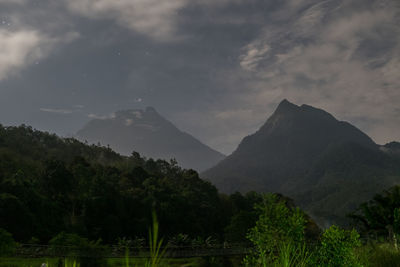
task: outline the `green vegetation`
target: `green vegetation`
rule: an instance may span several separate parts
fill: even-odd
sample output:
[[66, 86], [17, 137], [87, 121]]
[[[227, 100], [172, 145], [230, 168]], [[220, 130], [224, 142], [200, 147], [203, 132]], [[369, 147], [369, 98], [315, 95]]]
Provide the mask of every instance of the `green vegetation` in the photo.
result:
[[355, 252], [355, 248], [359, 247], [361, 244], [359, 238], [359, 234], [354, 230], [344, 230], [334, 225], [329, 228], [325, 230], [322, 236], [320, 244], [317, 249], [315, 255], [315, 260], [318, 266], [358, 266], [360, 265], [357, 260]]
[[396, 246], [398, 237], [400, 234], [400, 186], [395, 186], [387, 190], [380, 194], [375, 195], [371, 201], [361, 204], [358, 210], [349, 216], [354, 219], [361, 232], [372, 239], [389, 238]]
[[0, 256], [4, 256], [11, 255], [13, 254], [15, 250], [16, 244], [11, 234], [5, 230], [0, 228]]
[[379, 267], [383, 266], [388, 267], [400, 267], [400, 251], [393, 246], [394, 245], [387, 243], [383, 243], [371, 242], [361, 247], [357, 250], [357, 256], [361, 265], [368, 267]]
[[[22, 126], [18, 127], [0, 127], [0, 219], [0, 266], [39, 266], [43, 263], [53, 266], [99, 266], [232, 266], [233, 261], [241, 262], [247, 266], [399, 266], [400, 253], [398, 247], [400, 228], [400, 186], [395, 186], [361, 205], [359, 209], [351, 215], [365, 243], [360, 243], [360, 236], [356, 230], [346, 230], [334, 225], [322, 232], [309, 216], [293, 204], [292, 200], [279, 194], [237, 193], [229, 195], [219, 194], [215, 187], [208, 182], [201, 180], [195, 171], [182, 169], [173, 161], [147, 159], [134, 152], [130, 157], [123, 157], [104, 147], [90, 146], [72, 139], [64, 139]], [[166, 247], [171, 248], [189, 247], [202, 249], [211, 248], [217, 243], [227, 245], [239, 242], [242, 247], [251, 248], [251, 252], [244, 258], [209, 257], [188, 259], [166, 259]], [[21, 247], [19, 243], [47, 244], [54, 258], [22, 259], [10, 258]], [[126, 258], [112, 258], [112, 253], [119, 253], [127, 250]], [[55, 255], [65, 255], [67, 259], [60, 259]]]
[[130, 157], [122, 156], [105, 147], [85, 144], [70, 138], [60, 138], [54, 135], [37, 131], [25, 126], [15, 127], [0, 127], [0, 219], [0, 227], [11, 233], [16, 241], [25, 243], [33, 239], [44, 245], [60, 233], [76, 234], [89, 240], [100, 240], [104, 244], [115, 244], [119, 238], [129, 240], [146, 239], [147, 230], [152, 220], [150, 210], [156, 210], [160, 224], [160, 230], [168, 240], [183, 233], [192, 239], [205, 240], [211, 236], [219, 242], [226, 240], [237, 242], [245, 240], [245, 231], [255, 222], [242, 215], [252, 213], [252, 207], [259, 199], [256, 194], [226, 196], [220, 195], [214, 186], [200, 178], [195, 171], [181, 169], [173, 160], [169, 162], [144, 158], [134, 151]]
[[149, 231], [150, 259], [146, 264], [145, 266], [148, 267], [155, 267], [160, 265], [164, 257], [167, 248], [166, 246], [162, 248], [163, 242], [163, 238], [159, 239], [159, 226], [155, 212], [153, 212], [153, 222], [152, 227]]
[[298, 208], [290, 204], [287, 199], [281, 196], [268, 194], [263, 196], [263, 202], [255, 206], [260, 215], [255, 227], [249, 230], [248, 237], [254, 246], [253, 252], [244, 259], [244, 266], [335, 266], [359, 266], [355, 250], [360, 244], [358, 233], [354, 230], [345, 230], [336, 226], [332, 226], [324, 231], [322, 235], [318, 240], [306, 238], [307, 218], [305, 214]]
[[[253, 255], [248, 256], [245, 260], [245, 264], [248, 266], [268, 266], [284, 259], [283, 256], [288, 253], [291, 254], [290, 249], [300, 247], [305, 241], [304, 235], [306, 223], [305, 217], [299, 208], [294, 208], [288, 207], [286, 201], [279, 199], [277, 195], [268, 194], [264, 196], [262, 203], [255, 206], [260, 215], [255, 227], [251, 228], [247, 236], [254, 246], [254, 250]], [[282, 253], [278, 254], [276, 252], [280, 249]]]

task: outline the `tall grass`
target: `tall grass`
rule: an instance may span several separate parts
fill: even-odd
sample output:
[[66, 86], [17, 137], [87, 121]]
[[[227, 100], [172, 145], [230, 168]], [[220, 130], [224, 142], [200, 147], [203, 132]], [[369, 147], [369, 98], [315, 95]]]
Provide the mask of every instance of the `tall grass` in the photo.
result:
[[64, 262], [64, 267], [80, 267], [80, 266], [79, 262], [75, 261], [77, 260], [71, 259], [66, 258]]
[[286, 243], [282, 243], [278, 248], [278, 256], [274, 262], [272, 266], [279, 267], [304, 267], [309, 266], [312, 255], [307, 248], [305, 242], [301, 245], [296, 245], [290, 242]]
[[[155, 211], [153, 211], [152, 218], [152, 226], [149, 230], [149, 246], [150, 258], [146, 260], [144, 267], [154, 267], [161, 266], [164, 257], [166, 252], [167, 246], [164, 246], [164, 248], [162, 248], [163, 244], [163, 238], [159, 239], [159, 225]], [[129, 252], [128, 248], [126, 249], [125, 260], [125, 265], [126, 267], [130, 267], [130, 263]]]
[[150, 260], [147, 261], [145, 266], [148, 267], [152, 267], [159, 266], [162, 261], [162, 260], [165, 255], [167, 246], [165, 246], [162, 250], [161, 248], [163, 244], [163, 238], [159, 239], [158, 232], [159, 234], [159, 225], [155, 211], [153, 211], [153, 222], [152, 229], [149, 229], [149, 234], [150, 256]]

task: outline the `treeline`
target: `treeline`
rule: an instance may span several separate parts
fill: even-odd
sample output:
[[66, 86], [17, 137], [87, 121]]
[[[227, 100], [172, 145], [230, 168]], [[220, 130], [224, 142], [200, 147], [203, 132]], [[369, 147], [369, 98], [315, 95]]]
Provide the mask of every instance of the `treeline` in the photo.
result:
[[245, 238], [247, 230], [255, 225], [258, 215], [253, 209], [254, 205], [262, 199], [258, 193], [221, 195], [213, 185], [201, 179], [195, 171], [182, 169], [173, 161], [147, 159], [134, 152], [128, 157], [122, 156], [105, 147], [86, 144], [71, 138], [61, 138], [55, 135], [38, 131], [24, 125], [19, 127], [0, 127], [0, 227], [11, 233], [16, 241], [23, 242], [33, 240], [46, 243], [61, 232], [74, 233], [92, 240], [101, 239], [103, 243], [111, 244], [122, 238], [130, 239], [147, 237], [153, 209], [157, 212], [162, 234], [167, 238], [172, 239], [181, 236], [206, 240], [209, 236], [218, 241], [243, 242]]

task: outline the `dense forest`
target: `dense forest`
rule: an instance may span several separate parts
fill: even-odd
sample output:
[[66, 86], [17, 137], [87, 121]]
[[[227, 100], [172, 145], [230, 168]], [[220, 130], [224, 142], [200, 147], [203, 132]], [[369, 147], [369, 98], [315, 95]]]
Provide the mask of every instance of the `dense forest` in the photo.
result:
[[209, 237], [219, 242], [226, 240], [233, 242], [240, 242], [245, 240], [246, 231], [255, 224], [257, 215], [253, 209], [254, 204], [261, 200], [261, 196], [253, 191], [245, 195], [237, 193], [230, 195], [221, 195], [213, 185], [201, 179], [195, 171], [180, 168], [174, 160], [170, 161], [147, 159], [134, 152], [128, 157], [119, 155], [106, 147], [86, 144], [71, 138], [61, 138], [55, 135], [38, 131], [24, 125], [19, 127], [0, 127], [0, 227], [11, 233], [17, 241], [26, 242], [33, 239], [45, 243], [61, 232], [75, 233], [93, 240], [101, 239], [105, 243], [115, 243], [120, 238], [134, 239], [146, 237], [153, 209], [157, 213], [163, 235], [170, 239], [182, 234], [193, 239], [205, 240]]

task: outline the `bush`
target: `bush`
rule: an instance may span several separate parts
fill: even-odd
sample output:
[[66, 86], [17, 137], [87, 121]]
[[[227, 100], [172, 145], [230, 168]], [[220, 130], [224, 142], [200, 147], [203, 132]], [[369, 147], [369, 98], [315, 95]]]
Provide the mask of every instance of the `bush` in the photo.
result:
[[1, 228], [0, 229], [0, 256], [8, 256], [12, 255], [15, 251], [16, 247], [16, 244], [11, 234], [5, 230]]
[[103, 266], [105, 263], [98, 257], [104, 254], [106, 247], [100, 244], [101, 240], [94, 242], [80, 236], [76, 234], [70, 233], [61, 232], [56, 236], [49, 241], [50, 247], [55, 255], [59, 254], [64, 255], [68, 254], [72, 259], [78, 258], [81, 266], [89, 267], [93, 266], [94, 267]]
[[286, 201], [278, 196], [272, 194], [264, 195], [262, 204], [257, 204], [256, 207], [260, 215], [255, 227], [251, 228], [247, 236], [254, 246], [254, 251], [252, 255], [246, 257], [245, 261], [245, 265], [250, 266], [265, 266], [275, 264], [279, 259], [279, 251], [284, 249], [286, 252], [285, 244], [290, 244], [291, 248], [302, 247], [305, 241], [305, 230], [306, 220], [303, 212], [298, 208], [290, 207]]
[[355, 252], [355, 248], [360, 246], [359, 235], [357, 231], [353, 230], [345, 230], [333, 225], [324, 232], [321, 239], [321, 243], [317, 251], [315, 261], [315, 266], [361, 266], [358, 262]]
[[384, 244], [378, 244], [370, 243], [357, 250], [358, 257], [363, 266], [372, 267], [379, 267], [383, 266], [388, 267], [400, 267], [400, 252], [392, 245], [388, 243]]

